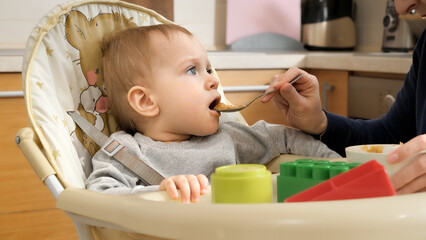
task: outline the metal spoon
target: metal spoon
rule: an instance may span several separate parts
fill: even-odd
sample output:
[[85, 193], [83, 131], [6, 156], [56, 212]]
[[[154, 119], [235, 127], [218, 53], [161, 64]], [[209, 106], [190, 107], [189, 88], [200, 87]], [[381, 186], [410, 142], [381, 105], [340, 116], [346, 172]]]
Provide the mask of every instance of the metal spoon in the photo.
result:
[[[268, 94], [276, 91], [276, 89], [266, 92], [261, 94], [252, 99], [252, 100], [245, 105], [236, 106], [232, 105], [224, 104], [225, 103], [220, 103], [214, 107], [214, 111], [215, 110], [219, 112], [235, 112], [243, 110], [256, 100], [261, 97]], [[303, 72], [302, 74], [300, 74], [290, 81], [289, 83], [292, 84], [298, 80], [303, 76]]]

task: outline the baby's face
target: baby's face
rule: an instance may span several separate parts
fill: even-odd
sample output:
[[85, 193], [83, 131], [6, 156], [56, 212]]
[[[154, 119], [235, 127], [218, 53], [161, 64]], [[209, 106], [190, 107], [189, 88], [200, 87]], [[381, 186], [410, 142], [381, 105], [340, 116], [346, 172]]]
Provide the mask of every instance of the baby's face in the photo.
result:
[[154, 38], [159, 40], [153, 43], [154, 50], [151, 57], [152, 77], [151, 81], [152, 85], [152, 93], [160, 108], [160, 116], [165, 123], [162, 130], [174, 136], [176, 141], [189, 139], [192, 135], [201, 136], [209, 135], [215, 133], [218, 128], [220, 113], [212, 109], [220, 100], [220, 95], [217, 90], [219, 82], [212, 72], [205, 48], [197, 39], [179, 32], [172, 34], [170, 40], [159, 34]]

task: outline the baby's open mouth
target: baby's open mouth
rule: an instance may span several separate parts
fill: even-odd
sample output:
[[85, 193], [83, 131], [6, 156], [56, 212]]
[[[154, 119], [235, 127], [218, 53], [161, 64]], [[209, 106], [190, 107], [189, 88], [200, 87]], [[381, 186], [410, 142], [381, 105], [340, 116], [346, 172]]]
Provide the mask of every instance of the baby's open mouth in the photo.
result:
[[209, 109], [211, 110], [215, 109], [213, 108], [220, 103], [220, 97], [216, 98], [209, 106]]

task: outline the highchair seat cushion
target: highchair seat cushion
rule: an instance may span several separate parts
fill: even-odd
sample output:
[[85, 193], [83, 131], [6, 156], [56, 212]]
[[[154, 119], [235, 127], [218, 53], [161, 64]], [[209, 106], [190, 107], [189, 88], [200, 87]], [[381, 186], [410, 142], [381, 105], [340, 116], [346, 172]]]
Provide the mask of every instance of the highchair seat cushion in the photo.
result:
[[[90, 158], [99, 150], [99, 146], [74, 124], [73, 120], [65, 113], [69, 111], [76, 111], [103, 132], [108, 135], [118, 130], [117, 125], [112, 115], [108, 104], [100, 63], [101, 56], [100, 43], [104, 35], [114, 31], [133, 27], [159, 24], [172, 22], [151, 10], [121, 1], [79, 1], [59, 5], [40, 20], [29, 37], [24, 58], [23, 69], [24, 92], [30, 120], [46, 152], [48, 159], [65, 185], [83, 188], [85, 179], [92, 170]], [[237, 120], [241, 122], [242, 118], [239, 114], [224, 114], [221, 121]], [[223, 100], [226, 101], [222, 91]]]

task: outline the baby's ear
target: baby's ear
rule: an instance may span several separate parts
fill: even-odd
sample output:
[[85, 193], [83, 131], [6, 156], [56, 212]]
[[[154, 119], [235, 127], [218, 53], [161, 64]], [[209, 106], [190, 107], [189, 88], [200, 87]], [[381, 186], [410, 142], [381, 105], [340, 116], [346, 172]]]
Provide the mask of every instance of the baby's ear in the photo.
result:
[[141, 86], [133, 86], [128, 92], [127, 97], [128, 101], [133, 109], [139, 114], [146, 117], [154, 117], [158, 115], [160, 111], [159, 107], [158, 106], [151, 98], [148, 89], [145, 88]]

